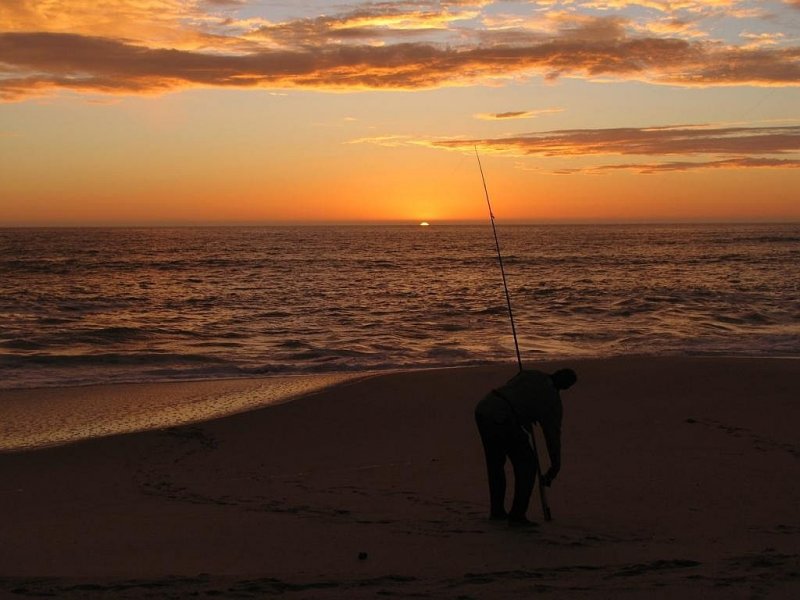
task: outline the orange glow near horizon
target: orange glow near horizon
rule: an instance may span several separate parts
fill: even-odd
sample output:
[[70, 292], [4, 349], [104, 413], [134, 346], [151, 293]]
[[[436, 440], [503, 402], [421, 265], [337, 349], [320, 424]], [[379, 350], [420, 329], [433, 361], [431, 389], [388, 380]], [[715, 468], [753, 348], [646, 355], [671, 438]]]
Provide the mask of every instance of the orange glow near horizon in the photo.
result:
[[[452, 179], [449, 191], [446, 180], [426, 188], [418, 183], [403, 189], [401, 182], [361, 179], [356, 186], [349, 178], [312, 181], [307, 177], [301, 187], [288, 177], [279, 188], [266, 177], [236, 184], [211, 179], [178, 186], [168, 180], [144, 182], [106, 182], [105, 194], [82, 182], [64, 194], [65, 182], [52, 181], [50, 188], [31, 195], [21, 185], [17, 197], [25, 200], [14, 202], [15, 192], [5, 196], [1, 209], [3, 223], [27, 225], [141, 223], [197, 223], [383, 221], [435, 222], [465, 220], [483, 220], [488, 216], [483, 191], [476, 172], [463, 172], [460, 179]], [[489, 160], [485, 166], [492, 181], [489, 185], [494, 211], [499, 221], [528, 220], [532, 221], [727, 220], [800, 220], [800, 205], [793, 190], [800, 189], [800, 179], [793, 173], [769, 171], [731, 173], [630, 175], [624, 174], [570, 176], [546, 174], [533, 177]], [[6, 179], [4, 185], [13, 188]]]

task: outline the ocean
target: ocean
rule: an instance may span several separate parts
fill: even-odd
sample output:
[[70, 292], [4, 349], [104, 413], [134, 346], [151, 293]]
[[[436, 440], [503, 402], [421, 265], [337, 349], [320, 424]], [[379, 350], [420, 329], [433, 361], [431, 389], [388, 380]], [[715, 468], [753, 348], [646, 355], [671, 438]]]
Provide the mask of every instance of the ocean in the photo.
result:
[[[490, 225], [419, 225], [32, 229], [0, 229], [0, 389], [124, 382], [144, 382], [319, 373], [357, 372], [513, 362], [515, 352]], [[499, 225], [498, 229], [523, 361], [533, 367], [541, 359], [630, 355], [687, 355], [800, 356], [800, 224]]]

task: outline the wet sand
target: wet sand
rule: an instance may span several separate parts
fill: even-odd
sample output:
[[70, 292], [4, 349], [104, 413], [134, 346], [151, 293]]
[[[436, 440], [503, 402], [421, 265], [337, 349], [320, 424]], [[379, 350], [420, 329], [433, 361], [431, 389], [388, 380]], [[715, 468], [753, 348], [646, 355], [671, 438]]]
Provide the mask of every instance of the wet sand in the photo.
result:
[[352, 373], [326, 373], [309, 375], [171, 382], [145, 383], [133, 385], [94, 385], [54, 388], [0, 390], [0, 423], [4, 424], [0, 440], [0, 452], [25, 450], [80, 441], [86, 439], [156, 429], [208, 420], [284, 402], [313, 393], [339, 383], [360, 378], [364, 375]]
[[[446, 598], [528, 598], [538, 592], [566, 598], [791, 598], [800, 597], [800, 459], [798, 387], [800, 360], [718, 358], [621, 358], [569, 362], [579, 373], [579, 384], [564, 394], [563, 470], [549, 494], [554, 520], [531, 530], [514, 530], [486, 519], [488, 501], [482, 453], [471, 412], [481, 395], [514, 373], [514, 365], [393, 373], [345, 383], [299, 400], [201, 423], [98, 439], [38, 450], [0, 454], [0, 510], [3, 517], [0, 550], [0, 593], [14, 598], [51, 594], [61, 598], [218, 596], [222, 597], [367, 598], [378, 596]], [[535, 493], [529, 516], [541, 521]], [[535, 365], [550, 371], [564, 363]], [[138, 387], [132, 384], [124, 392], [136, 396]]]

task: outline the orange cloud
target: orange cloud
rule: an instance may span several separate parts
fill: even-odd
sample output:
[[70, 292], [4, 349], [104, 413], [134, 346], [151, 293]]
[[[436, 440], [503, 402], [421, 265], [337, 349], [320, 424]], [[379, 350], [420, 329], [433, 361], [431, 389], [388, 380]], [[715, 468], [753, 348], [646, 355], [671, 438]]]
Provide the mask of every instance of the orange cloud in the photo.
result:
[[429, 142], [417, 139], [411, 136], [403, 135], [386, 135], [384, 136], [376, 136], [359, 138], [351, 140], [345, 143], [352, 144], [369, 144], [387, 147], [400, 147], [412, 145], [429, 145]]
[[446, 32], [450, 23], [475, 17], [479, 14], [474, 10], [475, 2], [457, 2], [441, 3], [437, 8], [425, 8], [428, 3], [414, 2], [380, 2], [337, 15], [327, 15], [266, 24], [247, 34], [248, 39], [260, 40], [279, 48], [304, 48], [332, 43], [363, 42], [379, 42], [388, 38], [415, 38], [428, 32]]
[[220, 20], [200, 10], [197, 2], [177, 0], [104, 0], [101, 4], [91, 0], [15, 0], [11, 2], [0, 2], [0, 32], [41, 32], [68, 33], [117, 39], [134, 40], [140, 45], [152, 47], [166, 47], [186, 49], [196, 49], [208, 46], [209, 31], [204, 30], [207, 25]]
[[697, 13], [708, 12], [717, 9], [730, 9], [741, 3], [741, 0], [589, 0], [579, 3], [584, 7], [594, 8], [602, 10], [617, 10], [629, 7], [641, 7], [654, 9], [668, 14], [676, 11], [685, 11]]
[[777, 45], [785, 36], [781, 33], [760, 33], [756, 34], [747, 32], [742, 32], [741, 37], [749, 41], [742, 47], [749, 49], [754, 49]]

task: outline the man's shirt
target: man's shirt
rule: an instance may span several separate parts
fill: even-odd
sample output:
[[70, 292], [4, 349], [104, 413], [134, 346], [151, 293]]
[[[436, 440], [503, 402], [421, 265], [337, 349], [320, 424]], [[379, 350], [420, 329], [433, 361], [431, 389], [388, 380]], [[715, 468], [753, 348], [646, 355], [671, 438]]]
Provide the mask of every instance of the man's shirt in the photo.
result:
[[533, 370], [523, 370], [501, 387], [495, 390], [480, 401], [476, 409], [476, 413], [497, 423], [513, 421], [530, 432], [532, 423], [539, 423], [543, 431], [552, 467], [557, 471], [560, 469], [560, 445], [563, 409], [559, 393], [549, 374]]

